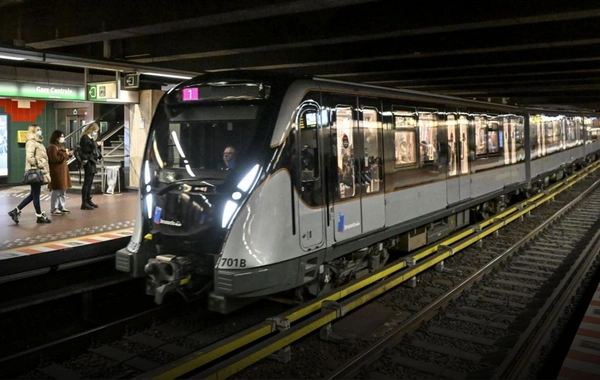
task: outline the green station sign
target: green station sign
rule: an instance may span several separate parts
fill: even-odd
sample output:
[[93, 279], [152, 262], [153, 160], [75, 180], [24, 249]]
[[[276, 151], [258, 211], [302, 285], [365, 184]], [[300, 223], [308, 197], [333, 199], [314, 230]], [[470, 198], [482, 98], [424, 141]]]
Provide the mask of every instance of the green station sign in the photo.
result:
[[47, 84], [26, 83], [14, 82], [0, 82], [0, 96], [5, 97], [18, 97], [44, 99], [71, 100], [81, 101], [85, 100], [85, 88], [82, 86], [71, 86]]

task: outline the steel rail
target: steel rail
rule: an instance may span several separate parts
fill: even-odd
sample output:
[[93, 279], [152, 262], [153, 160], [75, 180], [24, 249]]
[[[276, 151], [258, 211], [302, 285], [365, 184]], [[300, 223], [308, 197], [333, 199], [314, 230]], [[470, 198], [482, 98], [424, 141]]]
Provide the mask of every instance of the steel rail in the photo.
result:
[[[136, 378], [173, 379], [208, 366], [218, 360], [221, 362], [201, 371], [200, 378], [223, 378], [236, 373], [259, 360], [285, 347], [342, 316], [348, 311], [356, 308], [435, 265], [481, 239], [529, 213], [534, 209], [551, 200], [595, 171], [600, 167], [600, 162], [595, 162], [577, 173], [551, 186], [546, 190], [508, 209], [492, 218], [465, 229], [446, 239], [407, 257], [405, 260], [376, 272], [368, 277], [309, 303], [296, 308], [243, 331], [225, 340], [211, 345], [155, 370], [144, 373]], [[288, 327], [281, 330], [274, 321], [285, 321]], [[333, 307], [338, 310], [332, 311], [326, 307]], [[290, 327], [293, 323], [300, 321], [296, 326]], [[244, 350], [247, 345], [256, 344]], [[456, 243], [451, 250], [446, 249]]]
[[[395, 329], [346, 363], [329, 376], [328, 379], [341, 379], [354, 377], [363, 366], [371, 362], [381, 355], [385, 349], [397, 345], [404, 337], [408, 333], [414, 330], [452, 300], [456, 298], [476, 283], [485, 275], [497, 267], [499, 263], [507, 259], [548, 227], [576, 204], [583, 199], [600, 184], [597, 180], [592, 186], [554, 214], [548, 219], [502, 253], [451, 290], [444, 294], [400, 325]], [[497, 378], [517, 378], [521, 375], [516, 377], [502, 375]], [[516, 351], [512, 351], [516, 357], [523, 342]], [[536, 325], [533, 322], [530, 326]], [[600, 236], [600, 232], [595, 235]], [[522, 340], [527, 339], [522, 336]]]
[[531, 322], [517, 343], [508, 354], [499, 370], [491, 379], [506, 379], [522, 377], [530, 367], [536, 357], [540, 356], [540, 351], [549, 337], [551, 329], [562, 316], [564, 311], [571, 303], [571, 299], [584, 278], [591, 268], [596, 257], [600, 251], [600, 230], [598, 230], [574, 263], [567, 274], [553, 292], [549, 300]]
[[126, 330], [126, 328], [135, 322], [145, 325], [150, 325], [155, 322], [156, 318], [162, 316], [170, 314], [172, 311], [171, 305], [161, 305], [161, 306], [153, 308], [119, 320], [64, 338], [6, 357], [0, 359], [0, 368], [14, 370], [18, 368], [34, 368], [41, 358], [48, 358], [65, 353], [70, 352], [69, 347], [88, 347], [91, 343], [93, 339], [100, 336], [104, 339], [108, 337], [114, 337], [115, 339], [123, 334]]

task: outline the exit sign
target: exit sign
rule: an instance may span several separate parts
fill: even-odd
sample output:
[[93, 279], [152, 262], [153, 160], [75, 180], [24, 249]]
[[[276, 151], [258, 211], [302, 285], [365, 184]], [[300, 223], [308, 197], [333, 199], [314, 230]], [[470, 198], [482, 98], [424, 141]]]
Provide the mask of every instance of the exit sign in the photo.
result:
[[139, 74], [126, 74], [124, 77], [123, 88], [126, 89], [135, 89], [139, 88]]
[[87, 100], [96, 100], [117, 99], [117, 82], [98, 82], [100, 83], [87, 84]]

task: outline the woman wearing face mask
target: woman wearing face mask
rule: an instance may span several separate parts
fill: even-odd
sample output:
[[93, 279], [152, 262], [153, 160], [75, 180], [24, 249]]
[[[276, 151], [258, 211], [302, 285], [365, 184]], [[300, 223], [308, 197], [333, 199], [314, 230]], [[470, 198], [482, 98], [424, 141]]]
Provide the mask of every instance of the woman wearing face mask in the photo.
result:
[[[48, 158], [45, 146], [42, 143], [43, 140], [41, 127], [37, 124], [31, 124], [28, 128], [27, 140], [25, 145], [26, 155], [25, 171], [32, 169], [40, 169], [44, 176], [44, 183], [49, 183], [50, 181]], [[41, 211], [40, 198], [42, 183], [34, 183], [30, 185], [30, 194], [25, 198], [21, 202], [17, 207], [8, 213], [8, 214], [17, 225], [19, 222], [19, 218], [23, 208], [33, 201], [37, 219], [36, 223], [51, 223], [50, 219]]]
[[48, 186], [52, 192], [51, 197], [51, 215], [64, 215], [69, 213], [70, 211], [66, 209], [66, 190], [72, 186], [67, 162], [70, 154], [63, 145], [64, 141], [64, 132], [57, 130], [52, 133], [50, 140], [50, 144], [47, 148], [47, 152], [50, 170], [51, 181]]
[[82, 163], [84, 170], [84, 179], [82, 187], [82, 199], [81, 210], [92, 210], [98, 207], [92, 200], [91, 192], [94, 176], [97, 171], [97, 164], [102, 158], [99, 145], [96, 141], [98, 134], [99, 128], [96, 123], [91, 123], [84, 131], [80, 139], [81, 157]]

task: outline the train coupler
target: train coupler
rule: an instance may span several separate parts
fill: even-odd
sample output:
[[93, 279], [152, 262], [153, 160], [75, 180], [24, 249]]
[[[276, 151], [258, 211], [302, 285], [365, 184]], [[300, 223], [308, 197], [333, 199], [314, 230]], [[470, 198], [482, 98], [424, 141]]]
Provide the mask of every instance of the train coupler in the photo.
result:
[[149, 278], [146, 284], [146, 294], [154, 296], [156, 304], [162, 304], [165, 296], [171, 292], [189, 284], [191, 278], [192, 268], [191, 261], [186, 257], [170, 255], [159, 255], [154, 258], [149, 259], [144, 269]]

